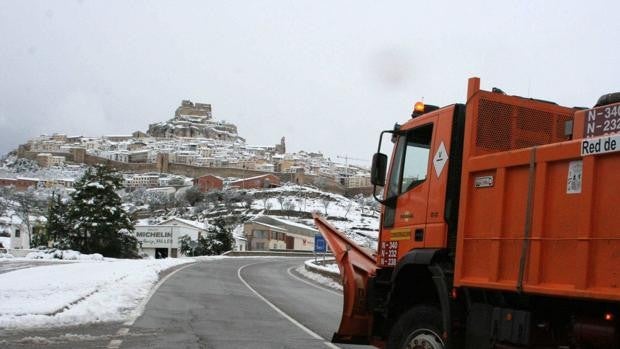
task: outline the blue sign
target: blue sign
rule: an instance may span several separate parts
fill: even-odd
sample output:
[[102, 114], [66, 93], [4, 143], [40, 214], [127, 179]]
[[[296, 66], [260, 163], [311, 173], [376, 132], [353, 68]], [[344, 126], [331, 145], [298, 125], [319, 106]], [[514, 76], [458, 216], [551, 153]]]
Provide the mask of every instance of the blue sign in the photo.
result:
[[316, 234], [315, 236], [314, 245], [314, 252], [326, 252], [326, 247], [327, 247], [325, 238], [321, 235], [320, 234]]

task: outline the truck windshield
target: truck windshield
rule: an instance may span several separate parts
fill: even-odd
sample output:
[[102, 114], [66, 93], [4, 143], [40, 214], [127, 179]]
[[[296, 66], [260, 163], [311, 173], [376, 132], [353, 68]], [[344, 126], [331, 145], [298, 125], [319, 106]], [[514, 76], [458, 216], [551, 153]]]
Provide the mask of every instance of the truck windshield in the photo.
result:
[[389, 195], [393, 196], [401, 194], [417, 186], [426, 180], [427, 176], [431, 139], [432, 141], [432, 124], [428, 124], [412, 130], [405, 135], [399, 137], [390, 178], [389, 189]]

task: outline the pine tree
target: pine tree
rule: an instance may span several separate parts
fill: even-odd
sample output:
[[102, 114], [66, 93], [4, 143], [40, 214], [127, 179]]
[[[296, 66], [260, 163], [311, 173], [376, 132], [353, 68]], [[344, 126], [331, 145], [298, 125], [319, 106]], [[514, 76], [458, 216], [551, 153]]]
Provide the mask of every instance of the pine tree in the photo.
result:
[[192, 241], [189, 235], [183, 235], [178, 238], [179, 243], [180, 247], [180, 251], [183, 255], [188, 256], [194, 256], [194, 250], [196, 246], [196, 244], [192, 244]]
[[213, 225], [209, 230], [209, 236], [213, 238], [212, 247], [213, 253], [218, 255], [228, 251], [232, 250], [234, 243], [234, 239], [231, 231], [224, 219], [220, 218], [216, 218]]
[[84, 253], [92, 253], [96, 252], [111, 257], [132, 257], [136, 255], [136, 238], [126, 232], [134, 231], [133, 224], [126, 212], [121, 208], [122, 201], [116, 191], [122, 188], [122, 177], [117, 173], [103, 166], [97, 166], [93, 169], [89, 168], [75, 184], [76, 191], [72, 194], [72, 201], [68, 210], [68, 220], [70, 224], [71, 232], [70, 238], [74, 247]]
[[67, 205], [63, 202], [61, 196], [53, 192], [49, 204], [48, 213], [47, 217], [46, 230], [49, 239], [54, 242], [54, 246], [62, 248], [70, 247], [68, 239], [69, 235], [69, 230], [67, 224], [67, 220], [66, 213]]

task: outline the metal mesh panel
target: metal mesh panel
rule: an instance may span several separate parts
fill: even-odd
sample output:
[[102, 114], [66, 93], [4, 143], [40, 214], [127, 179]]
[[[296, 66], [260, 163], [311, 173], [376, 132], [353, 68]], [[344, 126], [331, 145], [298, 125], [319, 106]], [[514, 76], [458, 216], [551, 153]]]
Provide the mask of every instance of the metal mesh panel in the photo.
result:
[[516, 105], [508, 104], [488, 99], [480, 98], [478, 106], [478, 113], [476, 123], [476, 148], [474, 153], [478, 155], [524, 148], [557, 142], [564, 140], [564, 121], [572, 119], [572, 114], [566, 113], [567, 109], [559, 107], [557, 112], [544, 111]]
[[512, 113], [510, 105], [499, 103], [492, 101], [482, 99], [479, 101], [476, 144], [479, 148], [484, 148], [491, 151], [504, 151], [510, 149], [512, 142], [511, 122], [512, 120], [511, 115]]

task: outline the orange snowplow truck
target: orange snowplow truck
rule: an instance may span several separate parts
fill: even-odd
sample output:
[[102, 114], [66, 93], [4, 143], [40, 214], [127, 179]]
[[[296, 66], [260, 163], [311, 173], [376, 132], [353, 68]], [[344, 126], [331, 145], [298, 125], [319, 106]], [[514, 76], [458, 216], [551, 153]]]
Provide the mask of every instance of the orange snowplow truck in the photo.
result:
[[498, 89], [481, 91], [479, 78], [470, 78], [466, 103], [441, 107], [417, 104], [410, 120], [380, 134], [389, 134], [394, 145], [389, 166], [387, 156], [379, 152], [373, 156], [371, 182], [383, 188], [381, 222], [377, 253], [372, 254], [360, 248], [321, 217], [315, 215], [315, 223], [328, 242], [339, 265], [344, 286], [344, 303], [341, 324], [332, 341], [339, 343], [371, 344], [381, 348], [467, 349], [506, 348], [619, 348], [620, 286], [620, 132], [620, 93], [604, 95], [592, 109], [565, 107], [546, 101], [507, 95]]

